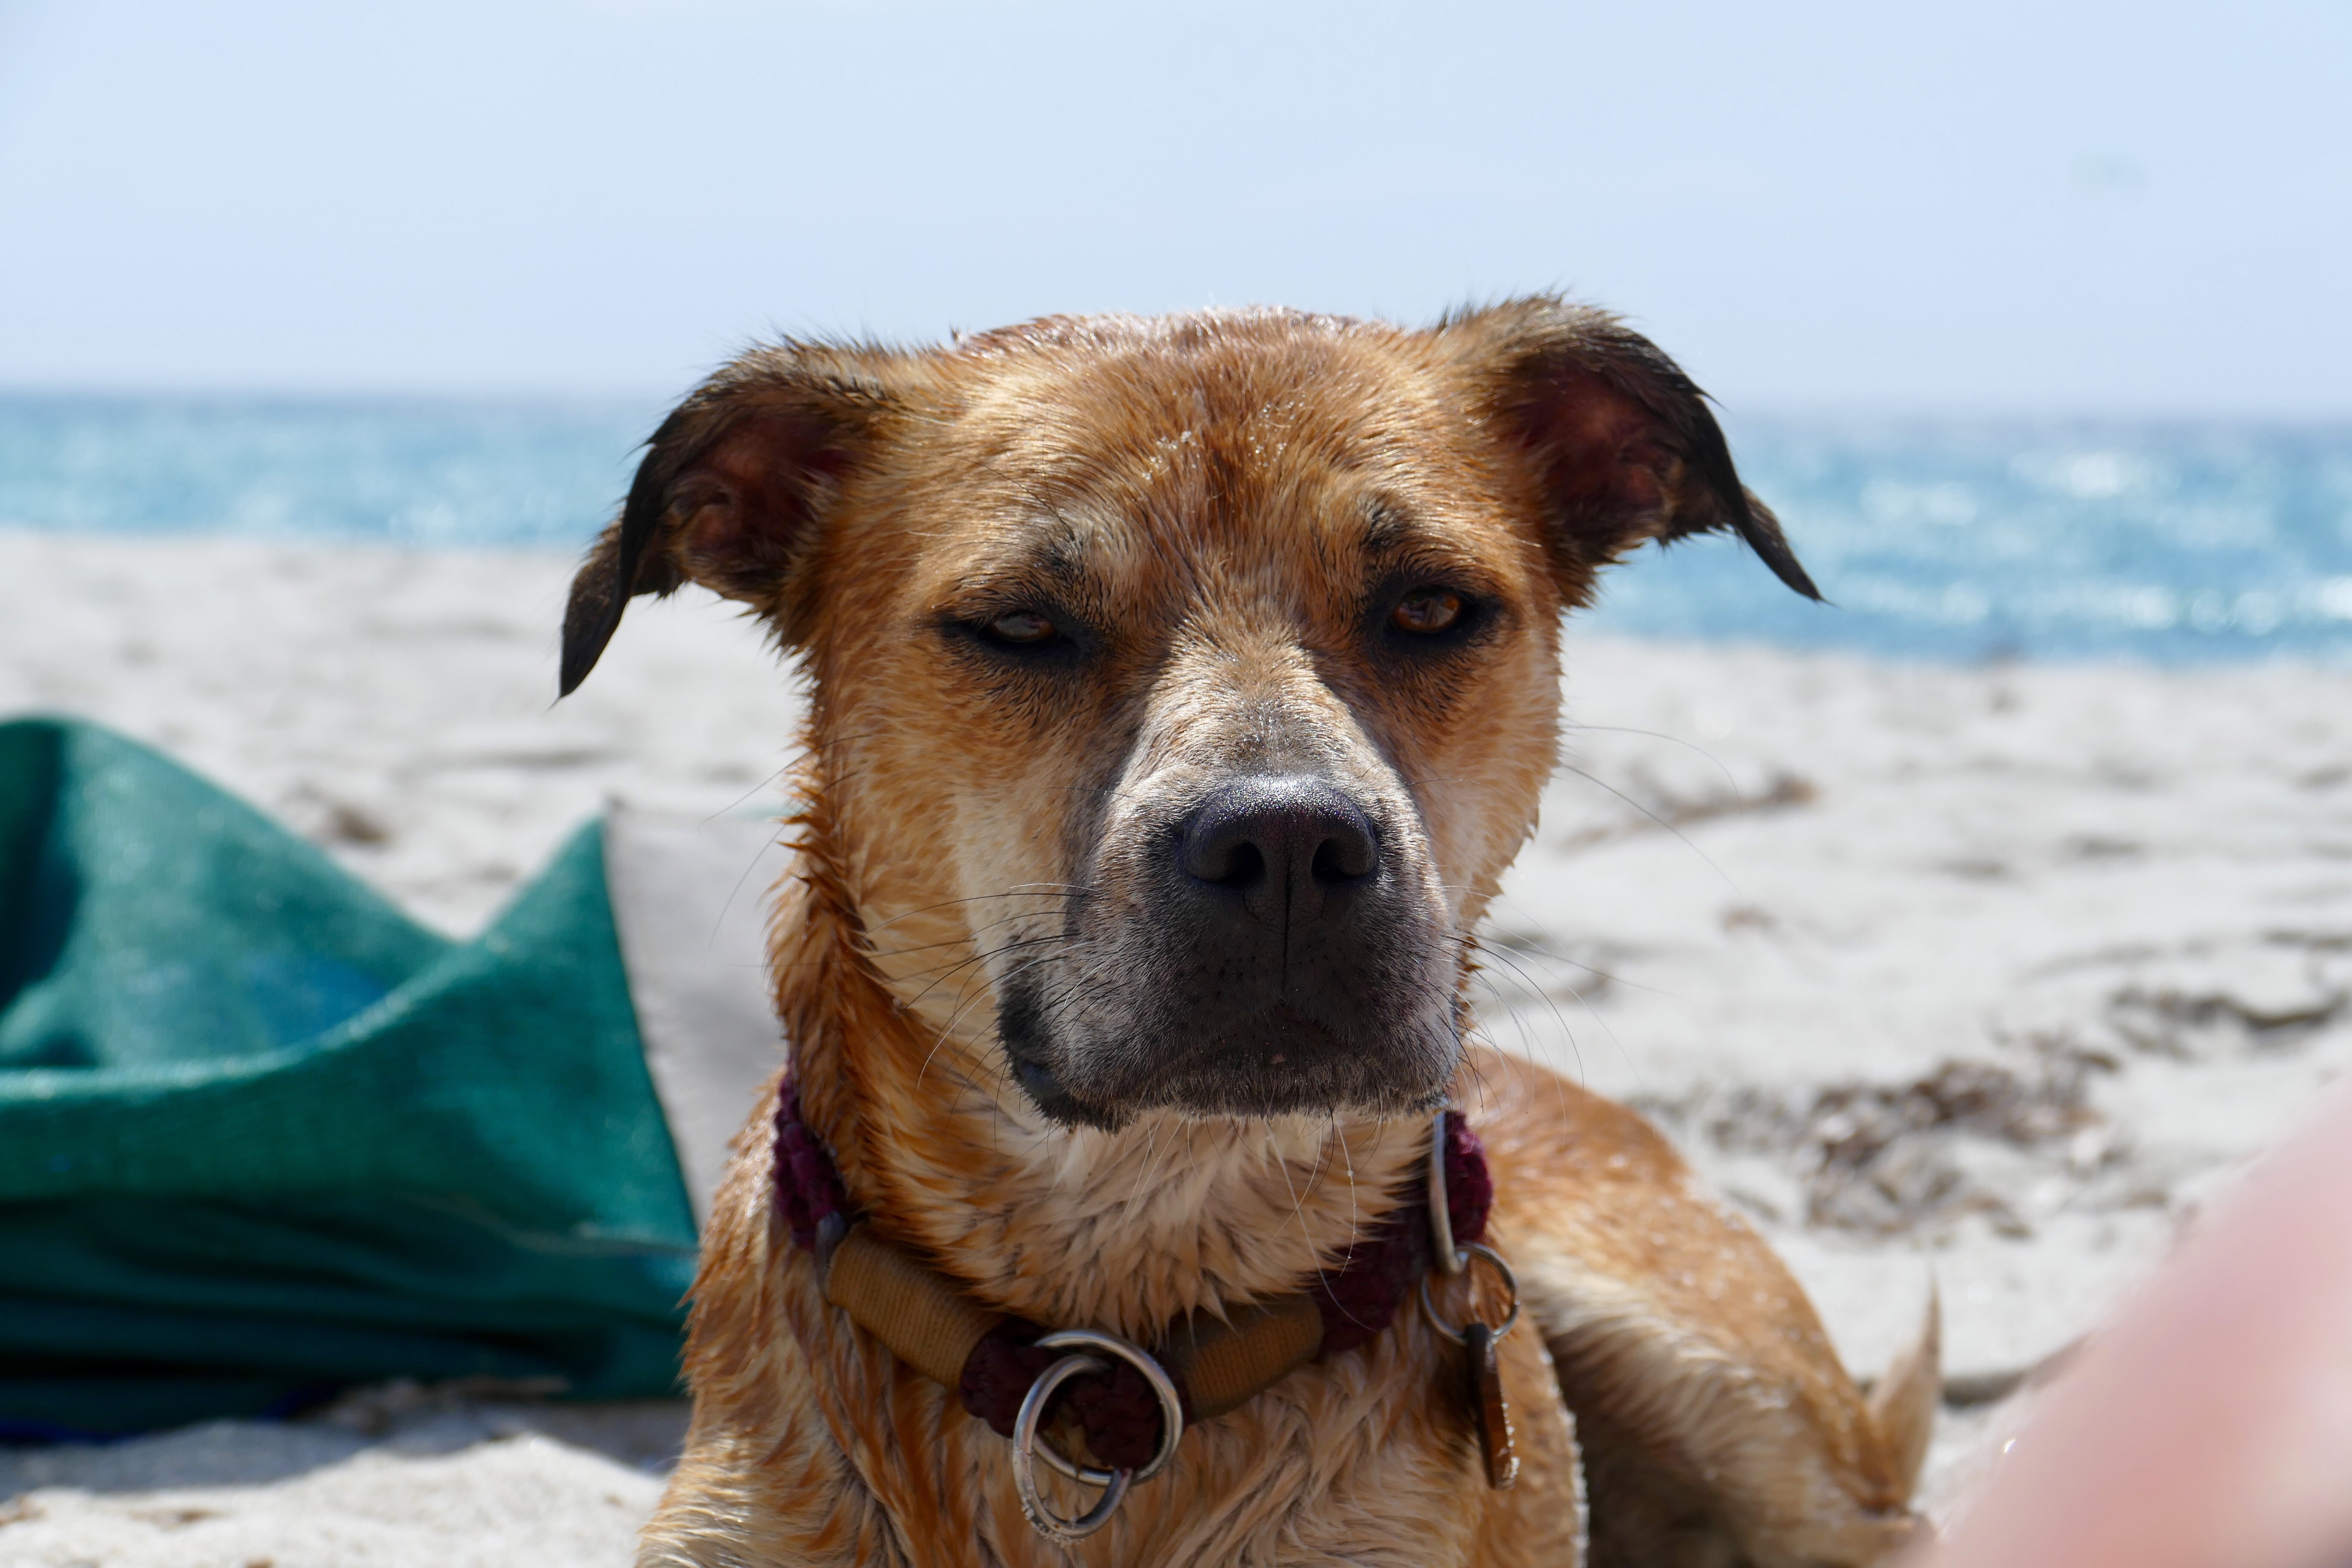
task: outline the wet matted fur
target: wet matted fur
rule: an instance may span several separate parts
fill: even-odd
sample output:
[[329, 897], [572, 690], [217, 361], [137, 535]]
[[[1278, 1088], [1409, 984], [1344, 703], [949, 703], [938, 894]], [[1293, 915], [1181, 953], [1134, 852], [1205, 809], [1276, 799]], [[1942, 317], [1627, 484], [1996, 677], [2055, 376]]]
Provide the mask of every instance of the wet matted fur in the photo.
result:
[[1460, 314], [1425, 331], [1277, 310], [1044, 321], [919, 352], [799, 342], [751, 352], [698, 389], [656, 433], [623, 513], [582, 568], [565, 626], [563, 689], [588, 673], [633, 595], [699, 582], [761, 615], [812, 681], [795, 856], [772, 928], [772, 973], [803, 1109], [873, 1226], [996, 1310], [1149, 1342], [1181, 1313], [1226, 1311], [1297, 1291], [1414, 1187], [1430, 1107], [1453, 1098], [1486, 1136], [1498, 1194], [1491, 1230], [1519, 1269], [1533, 1325], [1503, 1342], [1525, 1467], [1515, 1489], [1486, 1488], [1451, 1349], [1412, 1311], [1366, 1347], [1313, 1362], [1235, 1411], [1191, 1428], [1171, 1469], [1132, 1490], [1111, 1527], [1066, 1553], [1023, 1520], [1003, 1441], [829, 1305], [771, 1205], [771, 1097], [753, 1110], [706, 1235], [687, 1363], [697, 1404], [687, 1453], [645, 1538], [646, 1563], [1315, 1563], [1870, 1564], [1917, 1533], [1906, 1504], [1937, 1394], [1931, 1344], [1864, 1403], [1787, 1270], [1633, 1113], [1475, 1043], [1465, 994], [1475, 923], [1532, 825], [1557, 746], [1559, 617], [1590, 598], [1599, 569], [1646, 541], [1733, 531], [1791, 588], [1813, 592], [1767, 509], [1745, 491], [1700, 394], [1656, 348], [1601, 312], [1539, 298]]

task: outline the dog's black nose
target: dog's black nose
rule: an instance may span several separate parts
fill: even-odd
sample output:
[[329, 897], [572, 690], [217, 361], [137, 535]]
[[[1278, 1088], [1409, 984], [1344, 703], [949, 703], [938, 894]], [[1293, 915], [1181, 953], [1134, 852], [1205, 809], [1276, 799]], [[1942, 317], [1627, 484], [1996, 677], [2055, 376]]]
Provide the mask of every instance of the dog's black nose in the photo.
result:
[[1181, 868], [1197, 882], [1234, 895], [1250, 914], [1265, 923], [1296, 927], [1314, 922], [1344, 901], [1346, 894], [1370, 878], [1378, 867], [1378, 841], [1370, 819], [1351, 799], [1324, 780], [1300, 775], [1265, 775], [1237, 780], [1218, 788], [1202, 804], [1181, 837], [1178, 857]]

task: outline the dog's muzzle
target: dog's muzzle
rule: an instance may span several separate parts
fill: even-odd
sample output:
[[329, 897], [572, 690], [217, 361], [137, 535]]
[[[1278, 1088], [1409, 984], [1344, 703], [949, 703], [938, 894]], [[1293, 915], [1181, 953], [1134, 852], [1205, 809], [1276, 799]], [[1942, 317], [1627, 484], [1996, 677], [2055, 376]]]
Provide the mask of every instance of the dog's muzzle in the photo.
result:
[[1063, 1121], [1110, 1126], [1146, 1108], [1239, 1117], [1349, 1110], [1394, 1115], [1428, 1108], [1443, 1092], [1459, 1055], [1454, 948], [1422, 858], [1366, 801], [1327, 777], [1296, 773], [1233, 775], [1106, 851], [1096, 880], [1107, 892], [1073, 909], [1065, 956], [1024, 967], [1000, 988], [999, 1025], [1013, 1077], [1046, 1114]]

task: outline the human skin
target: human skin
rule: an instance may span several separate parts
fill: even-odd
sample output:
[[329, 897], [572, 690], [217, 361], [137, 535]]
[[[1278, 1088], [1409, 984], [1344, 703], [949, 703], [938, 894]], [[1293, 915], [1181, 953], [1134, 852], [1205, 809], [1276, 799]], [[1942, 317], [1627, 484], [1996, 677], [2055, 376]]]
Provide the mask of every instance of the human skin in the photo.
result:
[[2340, 1568], [2352, 1559], [2352, 1092], [2338, 1091], [2320, 1116], [2202, 1220], [2152, 1285], [2088, 1342], [1948, 1532], [1936, 1568]]

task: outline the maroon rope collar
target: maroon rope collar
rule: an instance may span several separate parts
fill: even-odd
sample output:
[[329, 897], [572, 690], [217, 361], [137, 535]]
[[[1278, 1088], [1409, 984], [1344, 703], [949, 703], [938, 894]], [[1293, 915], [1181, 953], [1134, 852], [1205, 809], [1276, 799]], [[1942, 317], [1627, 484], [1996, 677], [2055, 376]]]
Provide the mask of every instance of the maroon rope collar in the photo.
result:
[[[1307, 1289], [1321, 1317], [1323, 1357], [1353, 1350], [1385, 1331], [1433, 1261], [1425, 1188], [1417, 1184], [1414, 1192], [1359, 1240], [1338, 1268], [1320, 1270]], [[787, 1079], [775, 1114], [773, 1203], [798, 1247], [816, 1256], [823, 1237], [836, 1240], [857, 1217], [829, 1152], [800, 1117], [798, 1087]], [[1160, 1403], [1140, 1373], [1120, 1361], [1108, 1373], [1074, 1376], [1062, 1389], [1056, 1406], [1083, 1426], [1088, 1448], [1105, 1466], [1135, 1469], [1148, 1463], [1160, 1441]], [[1045, 1329], [1020, 1319], [1007, 1319], [981, 1339], [963, 1364], [958, 1390], [964, 1409], [1010, 1438], [1018, 1410], [1032, 1384], [1063, 1353], [1034, 1345]], [[1458, 1247], [1481, 1241], [1494, 1194], [1480, 1140], [1460, 1112], [1448, 1111], [1444, 1120], [1444, 1187], [1453, 1235]], [[1178, 1380], [1189, 1422], [1192, 1401]]]

